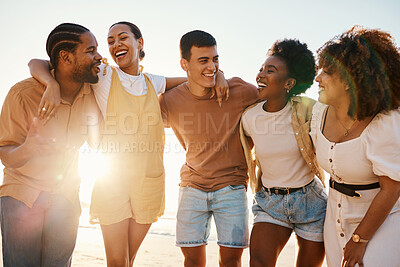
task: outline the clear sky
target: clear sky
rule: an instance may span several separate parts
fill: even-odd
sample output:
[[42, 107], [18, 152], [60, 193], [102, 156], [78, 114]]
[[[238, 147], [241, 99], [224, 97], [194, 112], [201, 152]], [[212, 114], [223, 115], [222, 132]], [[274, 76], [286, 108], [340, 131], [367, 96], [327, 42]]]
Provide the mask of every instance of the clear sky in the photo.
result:
[[[195, 0], [131, 0], [127, 1], [109, 0], [88, 1], [84, 0], [35, 0], [0, 0], [0, 102], [1, 104], [10, 87], [17, 82], [29, 76], [27, 64], [30, 58], [47, 58], [45, 47], [46, 38], [53, 28], [63, 22], [74, 22], [88, 27], [97, 38], [101, 55], [110, 58], [106, 41], [108, 28], [115, 22], [126, 20], [137, 24], [143, 33], [146, 56], [142, 64], [147, 72], [169, 76], [185, 76], [179, 65], [179, 39], [184, 33], [196, 29], [208, 31], [217, 39], [220, 62], [220, 68], [224, 70], [226, 77], [238, 76], [251, 83], [255, 83], [255, 77], [268, 49], [275, 40], [285, 38], [296, 38], [308, 44], [310, 49], [315, 52], [324, 42], [348, 29], [355, 24], [381, 29], [389, 32], [400, 42], [400, 0], [341, 0], [325, 1], [303, 0], [299, 1], [279, 0]], [[170, 161], [173, 165], [173, 171], [176, 175], [181, 167], [176, 162]], [[317, 90], [315, 84], [308, 94], [316, 99]], [[183, 161], [182, 152], [179, 157]]]
[[[220, 57], [220, 65], [227, 77], [238, 76], [254, 84], [255, 77], [268, 49], [276, 39], [287, 38], [297, 38], [307, 43], [314, 52], [327, 40], [357, 24], [389, 31], [399, 42], [400, 38], [400, 0], [346, 0], [324, 1], [304, 0], [300, 1], [278, 0], [273, 1], [267, 0], [195, 0], [131, 0], [127, 1], [109, 0], [88, 1], [84, 0], [40, 0], [36, 1], [26, 0], [2, 0], [0, 4], [0, 78], [0, 104], [11, 86], [29, 75], [27, 64], [31, 57], [47, 58], [45, 50], [45, 41], [50, 31], [58, 24], [64, 22], [73, 22], [81, 24], [89, 28], [97, 38], [101, 55], [110, 58], [106, 41], [107, 32], [110, 25], [121, 20], [127, 20], [138, 25], [144, 35], [146, 57], [142, 63], [147, 72], [169, 76], [185, 76], [179, 65], [179, 52], [178, 47], [180, 36], [193, 29], [200, 29], [210, 32], [217, 40]], [[314, 86], [311, 95], [315, 95], [316, 87]]]

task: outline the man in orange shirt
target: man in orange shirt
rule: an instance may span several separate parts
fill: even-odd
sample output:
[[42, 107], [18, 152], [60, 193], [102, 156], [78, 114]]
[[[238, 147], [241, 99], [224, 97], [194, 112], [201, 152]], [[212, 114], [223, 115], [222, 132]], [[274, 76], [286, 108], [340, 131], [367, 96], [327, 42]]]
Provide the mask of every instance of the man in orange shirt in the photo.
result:
[[248, 246], [248, 213], [246, 193], [246, 188], [248, 180], [246, 163], [239, 136], [239, 122], [244, 109], [255, 102], [258, 94], [255, 86], [245, 82], [239, 78], [235, 77], [228, 80], [229, 92], [229, 100], [224, 102], [221, 108], [212, 97], [212, 88], [215, 84], [215, 78], [219, 68], [219, 58], [217, 50], [216, 40], [208, 33], [197, 30], [185, 34], [180, 40], [181, 60], [181, 68], [187, 72], [188, 82], [180, 85], [174, 89], [166, 92], [160, 98], [161, 111], [166, 125], [171, 127], [186, 152], [186, 161], [181, 170], [181, 178], [176, 233], [176, 244], [180, 247], [185, 258], [185, 266], [206, 266], [206, 247], [210, 230], [210, 219], [214, 217], [218, 235], [219, 255], [220, 266], [240, 266], [243, 249]]
[[0, 158], [4, 166], [4, 181], [0, 188], [1, 206], [1, 228], [3, 240], [3, 267], [16, 266], [70, 266], [76, 239], [80, 213], [79, 190], [80, 179], [78, 173], [78, 148], [97, 130], [99, 111], [89, 84], [97, 82], [101, 56], [97, 51], [97, 41], [88, 29], [80, 25], [64, 23], [56, 27], [48, 36], [46, 49], [54, 69], [54, 76], [60, 86], [61, 103], [54, 117], [46, 123], [38, 119], [38, 108], [45, 87], [33, 78], [26, 79], [13, 86], [5, 99], [0, 118]]

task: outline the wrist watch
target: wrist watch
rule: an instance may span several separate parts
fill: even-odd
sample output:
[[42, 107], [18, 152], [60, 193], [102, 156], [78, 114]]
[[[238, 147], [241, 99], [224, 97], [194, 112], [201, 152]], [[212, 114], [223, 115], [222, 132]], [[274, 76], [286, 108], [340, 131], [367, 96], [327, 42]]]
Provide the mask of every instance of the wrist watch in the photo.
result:
[[352, 241], [356, 243], [366, 243], [370, 240], [363, 239], [357, 234], [353, 233], [352, 236]]

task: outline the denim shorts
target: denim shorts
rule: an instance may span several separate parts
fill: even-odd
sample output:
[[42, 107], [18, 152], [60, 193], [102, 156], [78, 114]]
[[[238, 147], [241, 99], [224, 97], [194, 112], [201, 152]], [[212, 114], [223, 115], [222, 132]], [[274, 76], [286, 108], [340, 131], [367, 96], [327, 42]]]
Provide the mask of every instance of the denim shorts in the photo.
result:
[[210, 227], [211, 217], [214, 216], [218, 239], [218, 245], [226, 247], [239, 248], [244, 248], [248, 247], [249, 238], [248, 219], [248, 213], [246, 189], [244, 185], [238, 185], [234, 186], [228, 186], [216, 191], [208, 192], [190, 187], [180, 187], [177, 217], [176, 234], [177, 239], [176, 244], [179, 247], [194, 247], [206, 244], [210, 233]]
[[254, 215], [254, 223], [265, 222], [282, 226], [294, 230], [297, 236], [310, 241], [319, 242], [323, 242], [323, 229], [326, 211], [327, 201], [327, 196], [321, 183], [315, 177], [313, 182], [297, 191], [286, 195], [281, 195], [269, 193], [263, 188], [256, 193], [254, 198], [252, 210]]

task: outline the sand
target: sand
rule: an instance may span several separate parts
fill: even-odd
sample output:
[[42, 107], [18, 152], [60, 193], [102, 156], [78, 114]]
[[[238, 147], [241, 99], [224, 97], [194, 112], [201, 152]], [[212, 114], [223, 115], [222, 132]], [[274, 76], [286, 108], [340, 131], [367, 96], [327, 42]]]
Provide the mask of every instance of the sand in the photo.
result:
[[[179, 248], [175, 246], [175, 237], [149, 233], [146, 237], [142, 245], [139, 250], [134, 266], [157, 266], [170, 267], [183, 266], [183, 257]], [[87, 267], [102, 267], [106, 266], [105, 255], [100, 227], [79, 227], [77, 242], [74, 253], [72, 266]], [[295, 258], [295, 238], [292, 236], [279, 258], [277, 266], [286, 267], [294, 266]], [[215, 241], [208, 244], [207, 249], [207, 266], [211, 267], [218, 266], [218, 246]], [[245, 249], [242, 259], [242, 267], [249, 266], [249, 250]], [[0, 255], [0, 266], [2, 266], [2, 259]]]
[[[166, 236], [154, 234], [148, 234], [139, 250], [134, 266], [157, 266], [170, 267], [183, 266], [183, 257], [179, 248], [175, 246], [175, 236]], [[96, 267], [105, 266], [105, 257], [104, 248], [102, 243], [101, 232], [98, 228], [81, 228], [79, 230], [77, 243], [73, 258], [73, 266], [77, 266]], [[293, 235], [279, 258], [277, 266], [288, 267], [294, 266], [295, 258], [295, 239]], [[218, 266], [218, 245], [214, 242], [210, 242], [207, 248], [207, 266], [211, 267]], [[242, 259], [242, 266], [249, 266], [249, 250], [245, 249]]]

